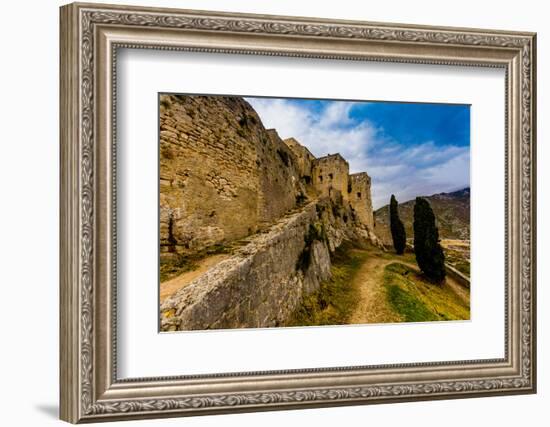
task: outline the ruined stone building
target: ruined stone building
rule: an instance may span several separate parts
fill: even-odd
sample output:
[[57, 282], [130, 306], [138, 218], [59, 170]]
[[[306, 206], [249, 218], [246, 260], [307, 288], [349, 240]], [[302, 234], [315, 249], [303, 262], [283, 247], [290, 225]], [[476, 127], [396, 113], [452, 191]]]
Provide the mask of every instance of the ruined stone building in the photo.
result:
[[315, 159], [313, 162], [313, 184], [322, 196], [336, 197], [340, 196], [345, 197], [347, 196], [347, 192], [349, 176], [349, 164], [339, 153]]
[[[181, 254], [194, 253], [216, 245], [222, 245], [245, 238], [250, 242], [246, 249], [234, 255], [233, 269], [226, 265], [219, 271], [198, 279], [198, 283], [181, 290], [164, 308], [163, 326], [164, 330], [222, 327], [270, 326], [283, 323], [304, 295], [317, 289], [320, 282], [330, 276], [330, 254], [345, 240], [375, 240], [369, 176], [365, 172], [349, 175], [349, 163], [338, 153], [317, 158], [294, 138], [282, 140], [275, 129], [265, 129], [258, 115], [246, 101], [239, 97], [161, 95], [160, 100], [160, 239], [161, 263]], [[215, 295], [219, 312], [212, 312], [209, 300], [210, 291]], [[228, 301], [223, 310], [220, 300], [225, 288]], [[208, 306], [206, 316], [200, 309]], [[312, 229], [318, 231], [311, 236]]]
[[371, 194], [371, 179], [366, 172], [361, 172], [350, 175], [348, 183], [347, 198], [361, 222], [365, 224], [370, 230], [374, 230], [374, 219]]
[[362, 172], [350, 175], [348, 162], [338, 153], [332, 154], [313, 160], [313, 184], [316, 190], [323, 196], [328, 196], [334, 198], [342, 197], [344, 201], [348, 202], [362, 223], [364, 223], [371, 231], [374, 225], [372, 204], [371, 197], [371, 183], [370, 178], [366, 172]]
[[216, 244], [245, 237], [271, 224], [289, 210], [296, 207], [297, 202], [320, 197], [341, 198], [350, 205], [357, 217], [372, 231], [373, 217], [369, 176], [365, 173], [349, 175], [349, 164], [339, 153], [317, 158], [294, 138], [282, 140], [274, 129], [265, 130], [256, 112], [240, 97], [207, 97], [166, 95], [161, 97], [160, 113], [160, 241], [162, 253], [191, 252]]
[[297, 195], [302, 191], [291, 151], [274, 131], [266, 131], [254, 110], [243, 99], [232, 97], [169, 96], [161, 96], [160, 115], [160, 236], [161, 256], [173, 253], [195, 252], [209, 246], [245, 237], [272, 223], [295, 205]]

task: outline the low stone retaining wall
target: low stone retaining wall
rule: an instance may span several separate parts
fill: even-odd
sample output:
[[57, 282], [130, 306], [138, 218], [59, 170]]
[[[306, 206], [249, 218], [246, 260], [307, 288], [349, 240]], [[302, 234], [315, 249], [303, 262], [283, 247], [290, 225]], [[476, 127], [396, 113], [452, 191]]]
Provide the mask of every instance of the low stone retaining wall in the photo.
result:
[[455, 280], [461, 285], [469, 289], [470, 289], [470, 278], [462, 273], [452, 266], [448, 264], [445, 264], [446, 270], [447, 275], [451, 277]]
[[303, 296], [311, 293], [318, 289], [322, 281], [330, 278], [330, 270], [331, 264], [327, 242], [317, 236], [311, 237], [312, 226], [318, 225], [319, 218], [315, 203], [311, 203], [298, 212], [285, 217], [263, 234], [256, 236], [233, 256], [223, 261], [163, 302], [160, 309], [161, 331], [232, 328], [249, 327], [253, 328], [276, 326], [284, 323], [301, 302]]
[[[458, 270], [449, 264], [445, 263], [446, 274], [451, 277], [455, 280], [461, 285], [469, 289], [470, 289], [470, 278], [462, 273]], [[414, 253], [414, 246], [408, 242], [405, 246]]]

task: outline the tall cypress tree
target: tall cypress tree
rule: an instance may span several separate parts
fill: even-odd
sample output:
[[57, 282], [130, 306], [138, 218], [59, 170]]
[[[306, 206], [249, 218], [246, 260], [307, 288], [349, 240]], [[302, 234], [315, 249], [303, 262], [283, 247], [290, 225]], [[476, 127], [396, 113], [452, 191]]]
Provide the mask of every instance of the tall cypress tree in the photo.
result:
[[444, 280], [445, 276], [444, 254], [439, 242], [438, 230], [435, 224], [435, 217], [430, 205], [425, 199], [417, 196], [414, 208], [414, 249], [418, 266], [424, 273], [429, 278], [435, 282], [440, 283]]
[[396, 199], [392, 193], [390, 201], [390, 227], [394, 246], [396, 253], [400, 255], [404, 253], [404, 251], [406, 244], [406, 237], [405, 228], [402, 221], [400, 220], [398, 210], [398, 204]]

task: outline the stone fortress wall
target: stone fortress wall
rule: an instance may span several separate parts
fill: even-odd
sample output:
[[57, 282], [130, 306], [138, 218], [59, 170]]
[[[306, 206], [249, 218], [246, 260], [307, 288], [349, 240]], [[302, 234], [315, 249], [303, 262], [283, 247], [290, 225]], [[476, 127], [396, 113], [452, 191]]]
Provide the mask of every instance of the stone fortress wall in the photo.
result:
[[292, 159], [292, 152], [275, 132], [266, 132], [256, 112], [240, 97], [212, 97], [161, 95], [160, 100], [160, 237], [161, 257], [176, 253], [195, 252], [209, 246], [237, 239], [255, 233], [263, 226], [270, 224], [295, 205], [297, 196], [304, 192]]
[[304, 182], [308, 185], [312, 184], [311, 183], [312, 166], [315, 159], [315, 156], [310, 152], [308, 148], [302, 145], [294, 138], [289, 138], [284, 140], [284, 142], [292, 152], [295, 158], [295, 162], [300, 176], [304, 178]]
[[170, 330], [276, 326], [282, 324], [299, 304], [303, 296], [315, 291], [322, 281], [330, 277], [330, 254], [345, 240], [379, 242], [373, 231], [373, 216], [370, 192], [370, 179], [366, 173], [350, 175], [348, 162], [339, 153], [317, 158], [294, 138], [282, 140], [274, 129], [266, 130], [254, 109], [241, 97], [160, 95], [160, 240], [161, 262], [167, 262], [181, 254], [197, 253], [214, 245], [226, 245], [238, 240], [246, 242], [233, 255], [180, 290], [161, 305], [161, 330]]
[[365, 224], [370, 230], [374, 230], [374, 218], [371, 195], [371, 177], [365, 172], [360, 172], [349, 176], [349, 182], [347, 191], [348, 195], [347, 197], [352, 207], [353, 207], [361, 222]]
[[209, 246], [242, 238], [263, 229], [306, 198], [325, 197], [341, 197], [349, 203], [363, 223], [372, 230], [373, 218], [370, 190], [370, 179], [366, 173], [349, 175], [349, 164], [339, 153], [317, 158], [294, 138], [282, 140], [274, 129], [265, 130], [257, 113], [240, 97], [220, 97], [160, 95], [160, 234], [161, 256], [168, 256], [173, 253], [195, 252]]

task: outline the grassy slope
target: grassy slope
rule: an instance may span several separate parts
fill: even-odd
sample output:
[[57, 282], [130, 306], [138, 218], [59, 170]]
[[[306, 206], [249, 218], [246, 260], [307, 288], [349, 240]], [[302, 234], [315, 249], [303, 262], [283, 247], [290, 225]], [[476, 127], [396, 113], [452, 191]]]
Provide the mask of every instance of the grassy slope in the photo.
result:
[[466, 320], [470, 318], [469, 306], [459, 299], [455, 293], [448, 287], [435, 285], [429, 282], [419, 274], [409, 267], [396, 262], [386, 266], [384, 273], [384, 284], [388, 302], [395, 312], [399, 314], [404, 322], [414, 322], [448, 320]]
[[304, 298], [302, 304], [285, 326], [312, 326], [348, 324], [359, 302], [359, 285], [353, 280], [364, 262], [372, 256], [391, 262], [385, 267], [381, 285], [385, 294], [384, 302], [390, 311], [395, 313], [388, 322], [411, 322], [470, 319], [469, 306], [461, 300], [448, 285], [438, 286], [429, 282], [413, 269], [399, 262], [415, 264], [414, 253], [406, 252], [402, 257], [390, 252], [383, 252], [376, 248], [360, 249], [345, 245], [338, 249], [332, 258], [332, 279], [322, 283], [318, 291]]

